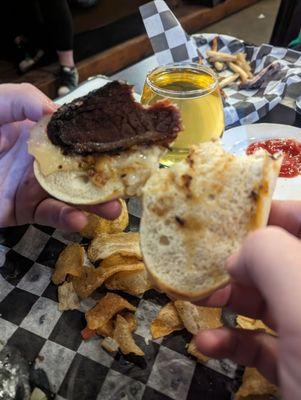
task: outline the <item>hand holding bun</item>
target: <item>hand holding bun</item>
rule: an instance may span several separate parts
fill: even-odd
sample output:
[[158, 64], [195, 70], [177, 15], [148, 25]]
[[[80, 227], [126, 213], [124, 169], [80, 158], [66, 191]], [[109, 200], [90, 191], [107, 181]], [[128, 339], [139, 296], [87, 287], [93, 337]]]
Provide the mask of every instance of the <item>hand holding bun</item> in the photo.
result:
[[[27, 84], [2, 84], [0, 88], [0, 163], [2, 174], [0, 185], [0, 200], [1, 204], [0, 227], [19, 225], [34, 223], [51, 226], [65, 230], [79, 231], [87, 224], [87, 218], [81, 210], [50, 197], [39, 185], [33, 173], [33, 161], [27, 150], [27, 143], [30, 129], [34, 127], [34, 123], [46, 115], [50, 115], [58, 108], [55, 104], [34, 86]], [[116, 201], [96, 206], [92, 208], [84, 208], [107, 218], [117, 218], [120, 212], [120, 204]]]
[[41, 120], [33, 129], [29, 143], [29, 152], [35, 157], [34, 170], [36, 178], [44, 189], [55, 198], [74, 204], [97, 204], [121, 197], [126, 198], [140, 195], [142, 188], [151, 174], [159, 168], [159, 160], [162, 155], [181, 129], [181, 122], [178, 109], [168, 101], [164, 100], [146, 108], [134, 101], [133, 88], [129, 85], [117, 82], [112, 82], [99, 89], [87, 95], [61, 107], [56, 113]]
[[281, 159], [275, 160], [263, 151], [252, 156], [237, 157], [224, 152], [219, 142], [210, 142], [201, 144], [192, 149], [187, 159], [152, 175], [143, 189], [143, 213], [140, 226], [141, 240], [141, 248], [146, 266], [151, 278], [157, 287], [174, 298], [195, 301], [210, 294], [215, 290], [227, 284], [229, 280], [229, 276], [224, 267], [227, 258], [238, 249], [249, 232], [266, 225], [274, 186], [280, 169]]

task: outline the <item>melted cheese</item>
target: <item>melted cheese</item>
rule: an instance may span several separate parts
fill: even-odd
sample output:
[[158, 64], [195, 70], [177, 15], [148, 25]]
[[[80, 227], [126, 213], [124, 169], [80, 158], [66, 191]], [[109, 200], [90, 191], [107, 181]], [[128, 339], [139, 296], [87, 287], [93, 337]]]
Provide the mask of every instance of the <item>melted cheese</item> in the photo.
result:
[[47, 176], [55, 172], [62, 171], [78, 170], [80, 165], [81, 157], [77, 156], [68, 156], [64, 155], [59, 147], [52, 144], [49, 139], [45, 131], [45, 125], [42, 119], [42, 121], [35, 125], [34, 129], [31, 131], [31, 135], [28, 144], [28, 152], [34, 156], [39, 165], [41, 171], [43, 175]]
[[158, 167], [160, 158], [165, 149], [157, 146], [146, 147], [142, 146], [137, 146], [136, 148], [125, 151], [117, 155], [111, 156], [105, 155], [98, 158], [97, 157], [94, 169], [95, 171], [91, 178], [92, 182], [97, 186], [101, 187], [110, 180], [116, 182], [121, 181], [127, 189], [126, 190], [126, 194], [130, 196], [137, 192], [138, 189], [150, 176]]
[[64, 155], [58, 146], [53, 145], [50, 141], [45, 131], [46, 122], [42, 120], [34, 126], [28, 145], [28, 150], [30, 154], [34, 156], [40, 168], [41, 172], [45, 177], [57, 172], [82, 170], [85, 164], [90, 166], [90, 180], [97, 186], [101, 187], [109, 181], [116, 181], [121, 180], [128, 189], [130, 196], [142, 182], [140, 181], [146, 181], [152, 172], [158, 168], [160, 158], [165, 149], [157, 146], [137, 146], [133, 148], [112, 156], [106, 154], [91, 158], [92, 157], [72, 156]]

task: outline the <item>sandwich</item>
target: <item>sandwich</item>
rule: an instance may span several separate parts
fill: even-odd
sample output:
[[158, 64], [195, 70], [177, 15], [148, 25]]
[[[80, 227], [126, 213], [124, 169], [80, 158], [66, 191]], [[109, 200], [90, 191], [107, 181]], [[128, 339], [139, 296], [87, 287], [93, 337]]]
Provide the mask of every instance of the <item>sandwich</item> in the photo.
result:
[[124, 83], [113, 81], [103, 87], [60, 107], [54, 114], [45, 117], [35, 125], [31, 133], [28, 145], [29, 152], [34, 158], [34, 173], [41, 186], [52, 196], [67, 203], [78, 204], [94, 204], [121, 197], [139, 196], [144, 185], [152, 173], [158, 169], [160, 158], [177, 136], [178, 132], [182, 129], [179, 110], [166, 99], [146, 107], [135, 101], [133, 95], [133, 87]]
[[160, 290], [175, 298], [192, 301], [200, 300], [229, 282], [229, 276], [224, 268], [227, 258], [238, 249], [249, 232], [266, 225], [271, 203], [272, 195], [281, 165], [281, 158], [274, 158], [264, 151], [260, 151], [250, 156], [244, 155], [239, 157], [226, 153], [218, 141], [205, 143], [192, 148], [187, 158], [168, 169], [164, 169], [154, 173], [143, 188], [143, 211], [140, 228], [140, 242], [143, 258], [151, 281]]

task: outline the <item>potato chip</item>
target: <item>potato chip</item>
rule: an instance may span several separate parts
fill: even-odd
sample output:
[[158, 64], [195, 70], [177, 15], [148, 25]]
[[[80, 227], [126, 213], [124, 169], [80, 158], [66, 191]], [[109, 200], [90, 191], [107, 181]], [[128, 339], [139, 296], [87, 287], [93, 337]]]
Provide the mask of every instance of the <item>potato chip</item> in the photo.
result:
[[195, 339], [193, 338], [189, 344], [187, 348], [188, 353], [197, 358], [198, 361], [202, 363], [206, 363], [210, 358], [200, 352], [197, 348], [195, 343]]
[[222, 310], [221, 308], [207, 307], [197, 306], [199, 315], [199, 323], [200, 329], [215, 329], [223, 326], [222, 321], [221, 323]]
[[85, 227], [80, 233], [83, 237], [89, 238], [87, 239], [92, 239], [99, 235], [103, 233], [113, 234], [114, 233], [119, 233], [124, 231], [128, 225], [129, 221], [129, 217], [126, 203], [123, 199], [119, 200], [122, 208], [120, 216], [116, 219], [112, 220], [108, 220], [97, 215], [92, 213], [86, 213], [88, 219], [88, 223]]
[[87, 325], [89, 329], [96, 329], [100, 328], [104, 325], [115, 315], [122, 310], [126, 309], [131, 311], [135, 311], [137, 309], [134, 306], [120, 296], [116, 294], [112, 293], [107, 293], [104, 297], [99, 300], [96, 306], [89, 310], [85, 315], [87, 321]]
[[64, 282], [63, 284], [58, 287], [58, 302], [59, 300], [58, 309], [61, 311], [79, 309], [80, 305], [80, 303], [77, 295], [73, 287], [73, 286], [72, 282]]
[[114, 332], [113, 339], [117, 342], [120, 349], [123, 354], [134, 354], [139, 356], [143, 356], [144, 352], [137, 346], [132, 336], [130, 324], [127, 322], [125, 318], [118, 314], [116, 318], [115, 328]]
[[67, 274], [76, 277], [81, 277], [84, 273], [84, 257], [85, 253], [84, 248], [77, 243], [73, 243], [75, 244], [68, 245], [60, 254], [57, 261], [55, 266], [55, 270], [52, 276], [53, 283], [57, 285], [62, 283], [65, 281]]
[[174, 301], [174, 305], [182, 321], [185, 328], [191, 333], [195, 335], [200, 329], [199, 322], [199, 318], [198, 307], [190, 302], [177, 300], [178, 301]]
[[30, 399], [28, 400], [47, 400], [48, 398], [46, 394], [40, 389], [37, 387], [36, 386], [31, 394]]
[[208, 329], [217, 328], [222, 326], [221, 319], [221, 308], [213, 308], [197, 306], [187, 301], [182, 301], [178, 300], [173, 303], [185, 327], [188, 331], [194, 335], [198, 333], [199, 330], [204, 329]]
[[242, 384], [239, 389], [235, 396], [235, 400], [241, 400], [253, 398], [257, 398], [257, 396], [272, 395], [278, 395], [279, 391], [277, 387], [272, 384], [257, 371], [257, 369], [247, 367], [244, 372]]
[[152, 288], [151, 284], [147, 277], [147, 272], [145, 271], [143, 263], [141, 263], [143, 266], [143, 270], [131, 272], [127, 271], [119, 272], [115, 274], [104, 283], [106, 287], [111, 290], [120, 290], [135, 296], [141, 295]]
[[[97, 334], [106, 337], [112, 337], [114, 332], [116, 316], [113, 317], [113, 318], [108, 321], [101, 327], [96, 330]], [[137, 322], [134, 314], [130, 312], [126, 311], [123, 311], [119, 314], [124, 317], [129, 324], [130, 330], [132, 332], [136, 330], [137, 326]]]
[[101, 266], [104, 268], [122, 264], [135, 264], [139, 262], [141, 262], [141, 260], [134, 256], [127, 256], [119, 254], [115, 254], [101, 261]]
[[[89, 296], [98, 288], [109, 278], [115, 274], [122, 271], [138, 271], [144, 269], [144, 265], [135, 258], [131, 258], [127, 263], [121, 264], [111, 265], [105, 264], [106, 259], [99, 267], [94, 269], [90, 268], [85, 268], [85, 275], [80, 278], [73, 278], [74, 288], [79, 297], [83, 299]], [[134, 259], [136, 263], [132, 263]], [[116, 257], [115, 255], [111, 257]]]
[[141, 252], [139, 244], [139, 233], [135, 232], [127, 232], [129, 233], [122, 232], [124, 233], [108, 234], [104, 233], [96, 237], [91, 243], [88, 250], [88, 255], [91, 261], [95, 262], [99, 260], [103, 260], [113, 255], [118, 254], [125, 256], [134, 256], [141, 260], [142, 258]]
[[134, 314], [130, 312], [126, 311], [123, 311], [119, 314], [128, 322], [129, 326], [130, 332], [134, 332], [137, 328], [137, 320]]
[[173, 303], [171, 301], [161, 309], [156, 319], [152, 321], [150, 329], [153, 339], [156, 339], [161, 337], [166, 336], [173, 332], [179, 330], [183, 330], [184, 326], [181, 320]]
[[119, 347], [117, 342], [111, 337], [105, 337], [101, 342], [101, 346], [106, 350], [109, 352], [114, 352], [118, 351]]
[[251, 330], [261, 330], [274, 336], [277, 336], [277, 333], [270, 328], [262, 322], [262, 321], [239, 315], [238, 315], [236, 319], [237, 325], [241, 328]]
[[96, 331], [97, 334], [106, 337], [112, 337], [114, 332], [115, 325], [114, 316], [113, 318], [106, 322], [103, 326], [99, 327]]

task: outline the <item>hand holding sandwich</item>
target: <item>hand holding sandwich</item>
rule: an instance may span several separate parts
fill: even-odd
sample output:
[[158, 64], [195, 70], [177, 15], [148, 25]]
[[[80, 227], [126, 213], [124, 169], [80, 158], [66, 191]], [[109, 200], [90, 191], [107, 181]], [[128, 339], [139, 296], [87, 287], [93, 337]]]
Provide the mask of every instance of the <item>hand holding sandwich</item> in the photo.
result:
[[232, 279], [230, 284], [226, 287], [217, 291], [207, 299], [202, 301], [201, 305], [216, 306], [227, 306], [235, 312], [256, 319], [260, 319], [277, 332], [278, 338], [261, 332], [224, 328], [200, 332], [197, 337], [197, 343], [200, 351], [211, 357], [218, 358], [229, 358], [240, 364], [257, 367], [261, 373], [273, 382], [281, 386], [283, 397], [287, 399], [296, 399], [300, 397], [301, 383], [300, 369], [301, 349], [300, 343], [301, 335], [301, 322], [299, 311], [301, 300], [300, 286], [301, 278], [301, 245], [300, 241], [301, 223], [301, 202], [275, 202], [272, 207], [269, 223], [278, 227], [272, 226], [255, 232], [248, 237], [239, 253], [229, 259], [226, 267]]
[[[47, 114], [53, 113], [57, 108], [55, 104], [41, 92], [30, 84], [2, 84], [0, 88], [0, 161], [1, 176], [0, 181], [0, 200], [1, 204], [0, 227], [19, 225], [29, 223], [35, 223], [47, 225], [67, 230], [78, 231], [82, 229], [87, 222], [86, 217], [83, 212], [74, 207], [52, 198], [40, 187], [33, 173], [33, 157], [28, 154], [27, 147], [29, 132], [35, 122]], [[108, 219], [116, 218], [120, 212], [120, 204], [116, 201], [87, 208], [80, 207], [85, 210], [95, 212]]]

